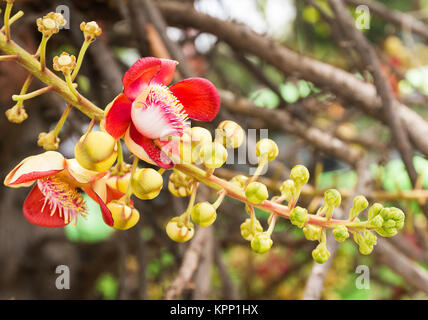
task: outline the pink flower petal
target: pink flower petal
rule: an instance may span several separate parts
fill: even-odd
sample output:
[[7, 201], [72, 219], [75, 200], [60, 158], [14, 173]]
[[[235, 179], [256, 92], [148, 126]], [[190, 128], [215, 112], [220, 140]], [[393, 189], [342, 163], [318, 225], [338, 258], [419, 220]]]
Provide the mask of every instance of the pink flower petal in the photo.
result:
[[149, 163], [158, 165], [163, 168], [169, 169], [174, 165], [170, 158], [159, 148], [154, 144], [153, 140], [150, 139], [140, 134], [132, 123], [125, 136], [125, 142], [129, 150], [133, 153], [139, 158]]
[[53, 175], [65, 169], [65, 158], [58, 152], [52, 151], [48, 151], [38, 155], [27, 157], [16, 166], [5, 178], [4, 183], [6, 186], [15, 187], [29, 186], [36, 180], [45, 177]]
[[65, 223], [64, 217], [60, 217], [59, 213], [59, 209], [56, 209], [52, 216], [51, 210], [48, 204], [44, 205], [45, 201], [45, 197], [41, 192], [37, 184], [36, 184], [26, 199], [23, 206], [23, 213], [26, 219], [32, 224], [44, 227], [63, 227], [69, 223]]
[[104, 222], [109, 226], [113, 226], [114, 222], [112, 215], [110, 211], [104, 202], [98, 194], [91, 189], [89, 188], [83, 188], [84, 192], [99, 204]]
[[124, 75], [122, 80], [124, 88], [124, 93], [129, 99], [134, 100], [149, 84], [152, 79], [157, 75], [161, 68], [162, 63], [160, 59], [152, 57], [146, 57], [138, 60]]
[[114, 101], [112, 105], [106, 111], [106, 116], [103, 123], [105, 129], [113, 138], [118, 139], [123, 136], [128, 128], [131, 121], [131, 114], [132, 102], [128, 99], [126, 95], [120, 94]]
[[207, 121], [213, 120], [216, 116], [220, 107], [220, 98], [216, 87], [208, 80], [201, 78], [190, 78], [179, 82], [170, 87], [170, 91], [175, 95], [182, 104], [189, 117], [196, 120]]

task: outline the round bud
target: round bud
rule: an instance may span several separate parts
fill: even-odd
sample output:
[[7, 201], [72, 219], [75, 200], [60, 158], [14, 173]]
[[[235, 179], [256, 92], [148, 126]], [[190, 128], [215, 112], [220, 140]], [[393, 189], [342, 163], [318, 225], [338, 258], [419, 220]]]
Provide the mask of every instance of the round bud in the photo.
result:
[[377, 243], [377, 239], [376, 235], [371, 232], [372, 231], [366, 230], [365, 229], [363, 236], [365, 241], [367, 245], [372, 246], [376, 245]]
[[254, 226], [252, 224], [252, 220], [249, 218], [247, 218], [244, 223], [242, 223], [240, 227], [241, 233], [241, 235], [245, 240], [250, 241], [252, 240], [255, 234], [262, 233], [263, 229], [259, 221], [255, 219]]
[[137, 169], [134, 175], [131, 180], [131, 184], [132, 190], [134, 195], [143, 200], [152, 199], [158, 196], [162, 188], [163, 184], [163, 179], [161, 174], [155, 170], [151, 168], [145, 168], [141, 169]]
[[383, 218], [379, 215], [377, 215], [375, 216], [369, 220], [369, 226], [373, 228], [381, 228], [384, 222]]
[[206, 144], [210, 144], [212, 141], [212, 136], [209, 130], [206, 129], [201, 127], [192, 127], [190, 132], [191, 142], [191, 147], [192, 151], [191, 158], [192, 162], [195, 163], [200, 164], [200, 151], [202, 146]]
[[293, 180], [297, 188], [299, 189], [309, 181], [309, 177], [310, 177], [308, 169], [305, 166], [301, 165], [296, 165], [296, 166], [292, 168], [290, 175], [290, 179]]
[[191, 213], [192, 221], [198, 225], [202, 227], [207, 227], [211, 225], [215, 221], [217, 216], [216, 211], [216, 209], [208, 202], [203, 202], [196, 204], [192, 209]]
[[374, 203], [370, 208], [368, 211], [368, 219], [370, 220], [379, 214], [382, 209], [383, 209], [383, 205], [379, 203]]
[[356, 196], [353, 201], [353, 205], [356, 211], [360, 212], [368, 207], [369, 204], [367, 200], [364, 196], [360, 195], [358, 196]]
[[314, 225], [310, 224], [306, 224], [303, 229], [304, 234], [306, 239], [312, 241], [319, 241], [321, 236], [322, 230], [323, 229], [319, 226]]
[[123, 193], [126, 194], [130, 181], [131, 175], [132, 174], [128, 173], [121, 176], [111, 176], [107, 178], [106, 183], [110, 187]]
[[309, 219], [307, 210], [304, 208], [297, 206], [291, 211], [290, 216], [290, 222], [300, 228], [302, 228], [304, 225]]
[[289, 202], [296, 198], [298, 193], [297, 189], [293, 180], [289, 179], [285, 181], [284, 181], [281, 187], [280, 186], [280, 191], [283, 197]]
[[349, 233], [347, 227], [343, 225], [339, 226], [334, 229], [333, 228], [333, 233], [336, 240], [336, 241], [341, 242], [345, 241], [348, 237], [349, 239]]
[[185, 242], [189, 240], [193, 237], [194, 233], [194, 229], [192, 225], [190, 228], [189, 228], [181, 224], [180, 225], [179, 219], [177, 216], [169, 221], [166, 227], [166, 231], [168, 236], [174, 241], [179, 242]]
[[341, 194], [335, 189], [328, 189], [324, 194], [324, 199], [325, 203], [327, 206], [335, 208], [340, 206], [341, 202]]
[[267, 156], [268, 161], [272, 161], [277, 157], [279, 152], [277, 144], [272, 140], [270, 139], [262, 139], [256, 143], [256, 154], [259, 158], [265, 155]]
[[136, 225], [139, 220], [140, 216], [139, 211], [134, 208], [128, 205], [115, 201], [113, 201], [109, 203], [108, 202], [107, 207], [110, 211], [112, 215], [113, 221], [114, 221], [113, 228], [120, 230], [126, 230], [131, 228]]
[[199, 155], [201, 160], [205, 167], [213, 169], [221, 167], [226, 161], [228, 155], [227, 151], [223, 145], [217, 142], [207, 143], [201, 146]]
[[244, 141], [245, 135], [244, 131], [240, 125], [233, 121], [227, 120], [221, 122], [218, 126], [216, 132], [216, 136], [217, 134], [216, 140], [218, 139], [228, 148], [237, 148], [242, 145], [243, 141]]
[[329, 258], [330, 257], [330, 253], [324, 243], [320, 243], [312, 252], [312, 256], [315, 261], [320, 264], [322, 264], [326, 262]]
[[266, 232], [260, 232], [255, 235], [251, 241], [251, 247], [254, 252], [261, 254], [268, 252], [271, 248], [273, 244], [273, 242], [271, 239], [270, 235]]
[[82, 137], [76, 145], [74, 151], [76, 159], [81, 166], [86, 169], [101, 172], [107, 171], [113, 164], [116, 160], [117, 154], [116, 142], [114, 138], [107, 133], [102, 131], [93, 131]]
[[252, 182], [246, 187], [245, 194], [248, 201], [254, 204], [257, 204], [261, 203], [268, 198], [268, 192], [267, 188], [263, 183], [257, 182]]

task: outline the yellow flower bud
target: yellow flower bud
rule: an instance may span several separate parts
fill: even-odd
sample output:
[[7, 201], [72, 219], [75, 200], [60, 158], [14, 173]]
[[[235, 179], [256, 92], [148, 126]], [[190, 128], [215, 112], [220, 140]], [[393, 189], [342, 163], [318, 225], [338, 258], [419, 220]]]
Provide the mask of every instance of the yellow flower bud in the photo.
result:
[[116, 160], [117, 156], [117, 148], [115, 139], [107, 133], [102, 131], [92, 131], [86, 135], [82, 136], [76, 145], [74, 151], [76, 159], [81, 166], [86, 169], [101, 172], [107, 171], [113, 164]]
[[38, 145], [42, 147], [47, 151], [49, 151], [58, 150], [60, 140], [52, 131], [48, 133], [43, 132], [39, 134], [38, 141]]
[[292, 168], [290, 175], [290, 179], [293, 180], [297, 188], [299, 189], [308, 182], [309, 178], [309, 172], [305, 166], [301, 165], [296, 165], [296, 166]]
[[201, 164], [200, 157], [200, 151], [202, 147], [206, 144], [210, 144], [212, 141], [212, 137], [210, 131], [204, 128], [200, 127], [192, 127], [190, 132], [191, 138], [192, 158], [192, 162], [197, 164]]
[[28, 118], [28, 114], [27, 114], [25, 109], [23, 105], [19, 106], [18, 104], [14, 106], [6, 111], [5, 114], [9, 122], [16, 123], [18, 124], [23, 122], [24, 121]]
[[130, 172], [126, 174], [122, 175], [111, 176], [107, 179], [106, 184], [110, 186], [110, 187], [119, 191], [123, 193], [127, 192], [130, 181], [131, 176]]
[[243, 141], [244, 141], [245, 135], [244, 131], [241, 126], [239, 126], [235, 121], [225, 120], [220, 123], [217, 128], [216, 133], [218, 141], [222, 142], [227, 148], [237, 148], [242, 145]]
[[175, 217], [169, 221], [166, 227], [166, 231], [168, 236], [174, 241], [179, 242], [185, 242], [189, 240], [193, 237], [194, 233], [194, 229], [192, 224], [188, 227], [183, 224], [179, 222], [179, 217]]
[[268, 198], [268, 192], [267, 187], [263, 184], [259, 182], [251, 182], [247, 187], [245, 191], [245, 194], [248, 201], [254, 204], [258, 204], [261, 203]]
[[158, 196], [163, 186], [163, 179], [161, 174], [155, 170], [151, 168], [144, 168], [142, 169], [137, 169], [136, 172], [132, 178], [131, 183], [132, 190], [135, 196], [143, 200], [152, 199]]
[[207, 227], [211, 225], [215, 221], [217, 216], [216, 211], [216, 209], [208, 202], [203, 202], [196, 204], [192, 209], [191, 213], [192, 221], [198, 225], [203, 227]]
[[256, 154], [259, 158], [265, 155], [267, 156], [268, 161], [272, 161], [277, 157], [279, 152], [277, 144], [272, 140], [270, 139], [263, 139], [259, 141], [258, 141], [256, 145]]
[[114, 223], [113, 228], [120, 230], [126, 230], [131, 228], [136, 225], [139, 220], [140, 216], [139, 211], [134, 208], [118, 201], [113, 201], [109, 203], [108, 202], [107, 206], [111, 213], [113, 218]]
[[214, 169], [222, 166], [226, 162], [228, 154], [227, 151], [223, 145], [217, 142], [209, 143], [202, 146], [200, 152], [200, 158], [203, 164], [208, 168]]
[[186, 197], [190, 195], [192, 191], [193, 187], [194, 180], [192, 177], [188, 176], [183, 173], [179, 171], [175, 171], [169, 176], [168, 189], [174, 196], [179, 197]]

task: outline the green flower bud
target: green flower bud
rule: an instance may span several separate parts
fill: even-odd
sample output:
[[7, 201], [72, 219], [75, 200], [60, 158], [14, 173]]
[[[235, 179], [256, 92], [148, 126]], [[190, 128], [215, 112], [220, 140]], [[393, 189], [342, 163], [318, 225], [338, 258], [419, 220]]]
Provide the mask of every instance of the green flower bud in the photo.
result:
[[268, 156], [267, 157], [268, 161], [272, 161], [277, 157], [279, 152], [277, 144], [272, 140], [270, 139], [262, 139], [256, 143], [256, 153], [257, 157], [261, 157], [264, 155]]
[[298, 193], [297, 189], [293, 180], [289, 179], [285, 181], [284, 181], [280, 189], [282, 195], [285, 199], [288, 203], [289, 202], [296, 198]]
[[363, 234], [364, 239], [367, 245], [372, 246], [376, 245], [377, 243], [377, 238], [375, 234], [374, 235], [371, 231], [366, 230]]
[[290, 215], [290, 219], [291, 223], [299, 227], [300, 228], [302, 228], [304, 225], [309, 219], [307, 210], [298, 206], [291, 211]]
[[211, 225], [215, 221], [217, 216], [216, 211], [216, 209], [208, 202], [203, 202], [196, 204], [192, 209], [191, 213], [192, 221], [198, 225], [202, 227], [206, 227]]
[[319, 241], [321, 236], [322, 230], [323, 229], [319, 226], [314, 225], [310, 224], [308, 224], [304, 226], [303, 231], [307, 240], [314, 241]]
[[201, 146], [200, 153], [200, 159], [207, 168], [214, 169], [221, 167], [226, 162], [228, 154], [227, 151], [223, 145], [217, 142], [207, 143]]
[[327, 206], [337, 208], [335, 207], [339, 207], [341, 203], [341, 194], [335, 189], [328, 189], [324, 194], [324, 201]]
[[376, 231], [379, 234], [385, 237], [389, 237], [393, 236], [397, 234], [397, 230], [401, 229], [404, 225], [405, 216], [402, 210], [397, 208], [393, 207], [391, 208], [384, 208], [380, 211], [379, 216], [383, 217], [383, 222], [382, 226], [377, 228]]
[[343, 225], [342, 225], [338, 227], [336, 227], [333, 231], [334, 236], [336, 240], [336, 241], [341, 242], [345, 241], [348, 237], [349, 239], [349, 233], [347, 227]]
[[362, 236], [359, 232], [358, 232], [354, 234], [354, 238], [355, 242], [359, 245], [359, 250], [361, 254], [368, 255], [372, 252], [377, 242], [377, 238], [372, 232], [365, 230]]
[[362, 211], [368, 207], [368, 202], [366, 198], [364, 196], [360, 195], [361, 196], [356, 196], [353, 201], [353, 207], [351, 210], [349, 215], [350, 219], [350, 220], [354, 220], [359, 214]]
[[294, 181], [296, 188], [299, 189], [309, 181], [310, 174], [306, 167], [302, 165], [296, 165], [296, 166], [292, 168], [290, 175], [290, 179]]
[[369, 227], [376, 228], [381, 228], [384, 222], [383, 218], [379, 215], [376, 215], [376, 216], [370, 219], [369, 222]]
[[379, 203], [374, 203], [370, 208], [368, 212], [368, 219], [370, 220], [379, 214], [382, 209], [383, 209], [383, 205]]
[[242, 236], [245, 240], [250, 241], [252, 240], [255, 234], [262, 233], [263, 229], [259, 221], [255, 219], [254, 222], [254, 227], [250, 218], [247, 218], [244, 223], [242, 223], [240, 227], [241, 233]]
[[257, 253], [262, 254], [267, 252], [271, 249], [273, 242], [271, 239], [270, 235], [266, 232], [263, 232], [256, 234], [252, 240], [251, 241], [251, 249]]
[[320, 243], [312, 252], [312, 256], [315, 261], [320, 264], [322, 264], [326, 262], [329, 258], [330, 257], [330, 253], [327, 248], [325, 244], [326, 243]]
[[258, 204], [261, 203], [268, 198], [268, 192], [267, 187], [263, 184], [259, 182], [251, 182], [247, 187], [245, 191], [245, 194], [248, 201], [254, 204]]

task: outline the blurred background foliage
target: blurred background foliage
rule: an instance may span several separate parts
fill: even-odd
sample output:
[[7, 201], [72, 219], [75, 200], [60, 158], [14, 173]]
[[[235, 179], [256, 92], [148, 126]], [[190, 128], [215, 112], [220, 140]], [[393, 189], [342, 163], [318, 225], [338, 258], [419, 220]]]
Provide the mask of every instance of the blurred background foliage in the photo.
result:
[[[63, 230], [47, 231], [42, 235], [60, 244], [42, 254], [39, 246], [33, 255], [10, 258], [14, 252], [28, 252], [36, 242], [30, 238], [19, 247], [5, 230], [1, 239], [9, 243], [0, 254], [14, 261], [10, 262], [0, 259], [7, 276], [1, 278], [0, 294], [1, 298], [61, 298], [52, 287], [53, 272], [50, 268], [57, 263], [70, 264], [73, 271], [71, 293], [63, 293], [65, 297], [110, 299], [135, 298], [162, 299], [179, 268], [185, 245], [173, 243], [163, 235], [165, 222], [186, 204], [180, 199], [173, 199], [167, 192], [165, 177], [165, 188], [157, 199], [141, 204], [142, 221], [133, 231], [125, 235], [104, 225], [98, 208], [89, 197], [85, 198], [90, 212], [86, 220], [80, 219], [76, 226], [68, 226]], [[237, 58], [239, 54], [214, 36], [169, 26], [168, 37], [182, 45], [188, 61], [219, 87], [230, 90], [251, 100], [259, 107], [273, 110], [309, 98], [316, 99], [316, 108], [304, 111], [312, 124], [349, 142], [368, 153], [372, 178], [376, 183], [376, 190], [394, 193], [412, 189], [408, 175], [397, 153], [391, 150], [391, 138], [387, 129], [371, 118], [335, 101], [334, 97], [305, 80], [285, 75], [256, 57], [248, 55], [246, 59], [256, 66], [275, 87], [277, 92], [260, 82]], [[279, 222], [274, 233], [274, 249], [263, 255], [254, 254], [239, 235], [239, 225], [245, 217], [244, 209], [236, 201], [228, 199], [220, 209], [214, 232], [216, 248], [238, 297], [244, 299], [301, 299], [306, 280], [313, 264], [310, 253], [314, 245], [304, 239], [302, 232], [283, 219]], [[196, 9], [217, 17], [243, 23], [256, 32], [267, 35], [299, 52], [344, 69], [366, 79], [368, 75], [359, 73], [355, 65], [332, 39], [332, 31], [318, 10], [303, 1], [283, 0], [195, 0]], [[395, 95], [416, 102], [412, 107], [428, 120], [428, 47], [416, 37], [372, 14], [370, 29], [363, 31], [383, 58]], [[361, 256], [352, 240], [341, 245], [325, 281], [323, 299], [427, 299], [427, 295], [414, 290], [398, 275], [369, 256]], [[313, 186], [317, 190], [332, 188], [349, 191], [356, 185], [357, 173], [344, 163], [316, 152], [294, 137], [270, 127], [268, 135], [280, 145], [280, 162], [269, 168], [268, 176], [277, 181], [287, 177], [288, 169], [299, 162], [311, 168]], [[123, 71], [142, 56], [135, 41], [122, 36], [126, 30], [126, 14], [121, 13], [121, 1], [96, 1], [87, 4], [71, 1], [87, 19], [97, 20], [104, 28], [103, 41], [108, 43]], [[24, 147], [34, 142], [37, 129], [55, 125], [55, 114], [48, 110], [55, 100], [48, 100], [31, 109], [29, 122], [38, 117], [38, 126], [20, 134], [27, 134], [27, 142], [8, 152], [14, 152], [1, 163], [3, 176], [20, 155], [29, 155]], [[106, 105], [116, 93], [111, 91], [89, 59], [77, 80], [80, 90], [100, 105]], [[404, 201], [398, 196], [388, 202], [406, 209], [408, 217], [403, 236], [417, 247], [417, 236], [428, 240], [426, 219], [420, 209], [421, 201]], [[20, 5], [29, 17], [19, 29], [22, 42], [34, 46], [39, 42], [33, 20], [59, 5], [54, 1], [23, 1]], [[428, 0], [381, 0], [391, 9], [411, 13], [424, 21], [428, 21]], [[71, 158], [74, 144], [85, 126], [84, 118], [76, 114], [62, 136], [61, 152]], [[210, 288], [206, 298], [230, 298], [224, 290], [226, 280], [217, 261], [209, 266]], [[70, 30], [51, 42], [49, 50], [51, 58], [63, 51], [76, 54], [79, 48], [77, 41], [71, 40]], [[355, 283], [357, 276], [356, 265], [369, 265], [371, 272], [370, 289], [357, 289]], [[415, 156], [414, 163], [420, 178], [420, 187], [428, 190], [428, 161], [421, 156]], [[19, 89], [19, 73], [13, 79], [16, 84], [0, 93], [1, 106], [9, 105], [11, 93]], [[235, 120], [249, 128], [267, 128], [263, 121], [238, 115]], [[2, 215], [20, 215], [19, 198], [5, 206]], [[322, 200], [319, 196], [304, 195], [301, 203], [315, 210]], [[12, 230], [20, 230], [25, 221], [21, 218], [13, 218], [7, 226]], [[28, 274], [22, 282], [13, 283], [15, 268]], [[248, 172], [248, 165], [228, 165], [229, 170]], [[191, 299], [196, 283], [191, 283], [182, 296]], [[332, 14], [325, 0], [315, 0], [325, 13]], [[20, 231], [35, 237], [34, 227], [26, 226]], [[44, 266], [39, 260], [47, 255], [53, 261]], [[265, 226], [268, 214], [256, 211]], [[2, 67], [0, 80], [12, 72]], [[51, 258], [62, 251], [68, 257]], [[1, 188], [2, 198], [12, 195]], [[52, 274], [36, 281], [40, 274]], [[21, 35], [30, 29], [27, 38]], [[2, 122], [9, 129], [14, 125]], [[125, 8], [131, 1], [123, 1]], [[140, 272], [144, 273], [142, 285]]]

